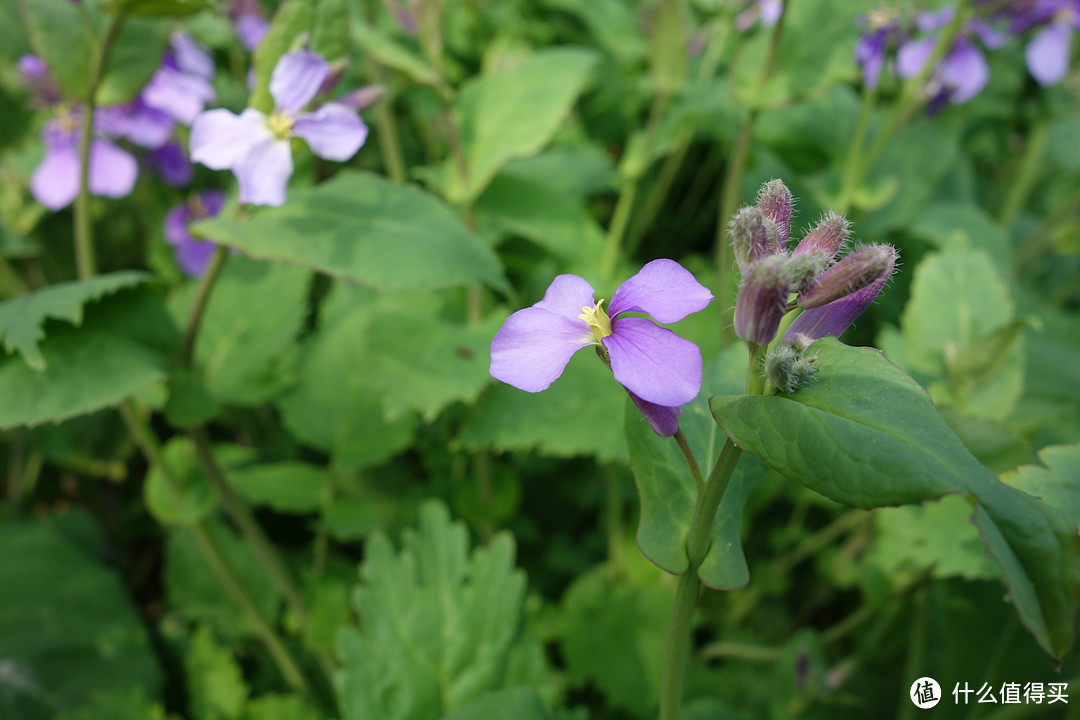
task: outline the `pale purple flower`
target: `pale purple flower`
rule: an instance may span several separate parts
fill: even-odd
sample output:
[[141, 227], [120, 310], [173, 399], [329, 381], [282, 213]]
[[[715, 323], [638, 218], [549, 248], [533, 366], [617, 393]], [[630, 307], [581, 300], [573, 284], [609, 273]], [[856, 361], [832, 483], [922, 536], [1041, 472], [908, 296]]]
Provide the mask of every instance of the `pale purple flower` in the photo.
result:
[[140, 101], [148, 107], [159, 111], [175, 121], [189, 126], [203, 110], [206, 104], [216, 99], [216, 93], [211, 83], [215, 69], [212, 57], [207, 49], [185, 33], [177, 32], [170, 37], [170, 49], [163, 59], [162, 63], [140, 95]]
[[282, 56], [270, 79], [270, 93], [275, 102], [275, 109], [269, 116], [253, 108], [247, 108], [238, 116], [223, 108], [203, 112], [192, 125], [190, 144], [192, 160], [217, 170], [231, 169], [238, 179], [241, 203], [277, 206], [285, 203], [285, 190], [293, 170], [290, 143], [292, 137], [305, 139], [314, 154], [324, 159], [341, 162], [350, 159], [363, 144], [367, 135], [367, 128], [356, 113], [340, 103], [328, 103], [310, 113], [302, 111], [320, 89], [331, 68], [321, 56], [309, 51], [297, 51]]
[[192, 180], [193, 168], [188, 159], [185, 151], [177, 141], [170, 141], [150, 153], [147, 158], [154, 170], [169, 184], [175, 187], [184, 187]]
[[[30, 190], [35, 199], [50, 210], [58, 210], [72, 203], [79, 192], [80, 178], [79, 140], [82, 135], [82, 110], [63, 110], [46, 124], [42, 132], [42, 140], [45, 146], [45, 156], [31, 177]], [[95, 137], [91, 139], [89, 158], [89, 192], [94, 195], [116, 198], [128, 195], [132, 190], [138, 174], [138, 166], [134, 157], [111, 142], [101, 133], [102, 121], [108, 114], [95, 114]]]
[[855, 48], [855, 61], [863, 70], [863, 81], [865, 86], [870, 89], [876, 88], [890, 51], [894, 51], [897, 46], [907, 38], [901, 13], [897, 10], [883, 5], [881, 8], [858, 16], [855, 21], [866, 29], [857, 42]]
[[200, 277], [204, 272], [216, 248], [213, 242], [196, 240], [189, 232], [188, 225], [197, 220], [218, 215], [225, 203], [226, 197], [224, 193], [217, 191], [204, 191], [191, 197], [187, 203], [172, 208], [166, 215], [164, 226], [164, 237], [173, 246], [177, 262], [183, 272], [190, 277]]
[[662, 435], [674, 434], [682, 406], [697, 397], [702, 379], [702, 360], [698, 346], [645, 318], [624, 316], [630, 312], [646, 313], [662, 323], [673, 323], [705, 308], [713, 298], [710, 292], [696, 281], [691, 273], [672, 260], [660, 259], [646, 264], [639, 272], [621, 285], [612, 296], [609, 313], [603, 309], [604, 300], [595, 303], [593, 289], [585, 279], [575, 275], [556, 276], [541, 301], [510, 316], [492, 340], [490, 373], [495, 378], [528, 392], [539, 392], [549, 387], [562, 373], [572, 355], [589, 345], [596, 346], [608, 363], [616, 380], [627, 390], [654, 430]]
[[[989, 79], [989, 68], [982, 53], [968, 37], [962, 36], [957, 38], [952, 47], [938, 65], [933, 69], [930, 82], [931, 106], [936, 107], [946, 100], [954, 104], [962, 104], [972, 99], [984, 88]], [[937, 41], [937, 37], [929, 36], [903, 44], [898, 52], [897, 65], [898, 75], [906, 78], [918, 75], [930, 59]]]
[[257, 0], [234, 0], [229, 9], [229, 15], [233, 22], [233, 26], [242, 45], [250, 52], [254, 52], [270, 28], [270, 23], [264, 16]]
[[1080, 0], [1051, 0], [1037, 4], [1033, 12], [1045, 17], [1045, 25], [1038, 30], [1027, 46], [1025, 52], [1026, 63], [1031, 74], [1042, 86], [1055, 85], [1063, 79], [1068, 69], [1072, 46], [1073, 35], [1080, 30]]

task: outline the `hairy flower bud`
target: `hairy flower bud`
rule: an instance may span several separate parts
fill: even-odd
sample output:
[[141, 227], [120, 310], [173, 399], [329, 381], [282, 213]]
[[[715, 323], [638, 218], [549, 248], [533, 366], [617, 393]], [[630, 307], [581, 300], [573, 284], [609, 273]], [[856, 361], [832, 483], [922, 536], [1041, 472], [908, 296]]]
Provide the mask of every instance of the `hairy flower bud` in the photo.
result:
[[869, 285], [880, 278], [891, 275], [897, 255], [895, 248], [885, 245], [877, 245], [861, 249], [847, 256], [820, 276], [812, 286], [800, 294], [797, 299], [798, 306], [804, 309], [820, 307], [851, 294]]
[[763, 185], [759, 192], [757, 206], [766, 218], [772, 221], [776, 227], [776, 236], [769, 249], [769, 254], [775, 254], [786, 251], [790, 230], [792, 210], [792, 197], [790, 192], [783, 182], [777, 178]]
[[792, 252], [793, 256], [808, 254], [825, 253], [830, 261], [834, 258], [843, 246], [850, 232], [849, 223], [845, 218], [830, 211], [822, 219], [814, 229], [809, 232]]
[[766, 376], [774, 387], [784, 392], [792, 393], [804, 386], [812, 380], [815, 370], [815, 357], [804, 357], [800, 351], [794, 347], [786, 345], [781, 345], [766, 356], [764, 367]]
[[744, 207], [737, 212], [731, 223], [732, 245], [736, 261], [741, 273], [745, 275], [752, 264], [769, 253], [769, 248], [774, 242], [776, 227], [766, 219], [760, 209], [756, 207]]
[[789, 290], [795, 293], [801, 293], [810, 287], [815, 281], [827, 268], [832, 258], [823, 253], [811, 253], [813, 254], [790, 255], [788, 268]]
[[769, 255], [750, 266], [743, 278], [738, 291], [734, 320], [736, 334], [742, 339], [761, 345], [767, 345], [775, 336], [781, 319], [785, 313], [789, 293], [788, 258], [782, 255]]

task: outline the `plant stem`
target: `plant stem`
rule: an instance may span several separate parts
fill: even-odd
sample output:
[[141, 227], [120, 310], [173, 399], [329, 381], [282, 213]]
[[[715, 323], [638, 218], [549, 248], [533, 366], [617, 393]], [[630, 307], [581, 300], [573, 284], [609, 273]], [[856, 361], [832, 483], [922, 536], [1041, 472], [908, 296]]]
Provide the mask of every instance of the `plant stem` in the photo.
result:
[[722, 449], [706, 483], [704, 492], [698, 495], [687, 543], [689, 566], [679, 579], [672, 616], [667, 639], [660, 691], [660, 720], [677, 720], [680, 712], [683, 676], [691, 637], [692, 621], [701, 584], [698, 574], [698, 570], [707, 553], [714, 519], [742, 451], [729, 438]]
[[194, 356], [194, 349], [199, 327], [214, 286], [228, 255], [228, 251], [226, 247], [218, 245], [197, 287], [195, 296], [186, 321], [182, 347], [182, 362], [185, 367], [191, 368]]
[[[741, 177], [749, 149], [753, 128], [760, 110], [759, 94], [773, 72], [783, 27], [789, 3], [783, 3], [779, 17], [773, 27], [765, 61], [762, 66], [755, 88], [753, 105], [749, 109], [732, 152], [722, 185], [719, 215], [717, 222], [715, 255], [718, 281], [717, 290], [726, 297], [731, 288], [733, 257], [730, 245], [726, 240], [727, 221], [735, 212], [739, 196]], [[723, 323], [720, 330], [721, 346], [726, 347], [734, 339], [733, 328]]]
[[112, 18], [96, 50], [91, 71], [90, 80], [84, 107], [82, 121], [83, 126], [79, 146], [80, 167], [79, 190], [75, 200], [74, 211], [75, 252], [78, 277], [84, 279], [91, 277], [96, 273], [96, 262], [91, 228], [89, 202], [90, 151], [92, 146], [93, 126], [97, 93], [107, 62], [109, 52], [122, 26], [125, 16], [121, 14]]
[[699, 496], [705, 488], [702, 474], [698, 463], [680, 426], [673, 437], [678, 445], [683, 454], [695, 483]]
[[1017, 214], [1027, 199], [1034, 183], [1037, 178], [1041, 160], [1046, 146], [1048, 135], [1048, 123], [1046, 117], [1040, 117], [1028, 133], [1023, 154], [1018, 166], [1009, 176], [1009, 190], [998, 217], [999, 224], [1006, 230], [1011, 226]]
[[877, 95], [877, 85], [872, 89], [864, 88], [852, 138], [846, 154], [840, 189], [834, 211], [842, 215], [848, 212], [851, 206], [853, 197], [860, 180], [861, 155]]
[[[309, 689], [306, 680], [274, 631], [259, 613], [253, 602], [226, 563], [201, 522], [189, 527], [208, 566], [226, 592], [252, 624], [274, 662], [292, 689], [306, 693]], [[118, 409], [132, 437], [150, 466], [156, 469], [165, 483], [167, 490], [178, 503], [181, 496], [179, 486], [168, 467], [163, 461], [160, 447], [151, 429], [139, 419], [129, 400], [119, 403]]]

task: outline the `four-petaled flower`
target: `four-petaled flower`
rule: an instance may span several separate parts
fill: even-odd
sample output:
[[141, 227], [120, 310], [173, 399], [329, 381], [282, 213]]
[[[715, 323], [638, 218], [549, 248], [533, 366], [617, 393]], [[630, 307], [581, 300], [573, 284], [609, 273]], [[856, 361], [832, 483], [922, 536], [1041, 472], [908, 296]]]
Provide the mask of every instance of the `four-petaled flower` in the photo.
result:
[[658, 434], [670, 436], [676, 432], [681, 406], [696, 398], [702, 381], [702, 359], [698, 346], [645, 318], [624, 315], [631, 312], [647, 313], [663, 324], [675, 322], [706, 307], [713, 298], [709, 290], [698, 283], [691, 273], [672, 260], [660, 259], [650, 262], [614, 292], [608, 311], [603, 308], [604, 300], [594, 301], [594, 290], [584, 278], [570, 274], [556, 276], [540, 302], [512, 314], [492, 340], [490, 373], [495, 378], [528, 392], [541, 392], [562, 374], [571, 356], [588, 345], [596, 346], [618, 382], [622, 384]]
[[298, 51], [283, 55], [272, 73], [269, 89], [277, 107], [269, 116], [253, 108], [247, 108], [238, 116], [225, 109], [216, 109], [202, 113], [193, 123], [190, 141], [192, 159], [214, 169], [232, 169], [239, 183], [241, 203], [277, 206], [285, 203], [285, 190], [293, 170], [290, 141], [294, 136], [304, 139], [316, 156], [333, 161], [346, 161], [355, 154], [366, 139], [367, 128], [354, 111], [339, 103], [328, 103], [311, 113], [301, 112], [319, 90], [330, 71], [330, 66], [321, 56], [309, 51]]

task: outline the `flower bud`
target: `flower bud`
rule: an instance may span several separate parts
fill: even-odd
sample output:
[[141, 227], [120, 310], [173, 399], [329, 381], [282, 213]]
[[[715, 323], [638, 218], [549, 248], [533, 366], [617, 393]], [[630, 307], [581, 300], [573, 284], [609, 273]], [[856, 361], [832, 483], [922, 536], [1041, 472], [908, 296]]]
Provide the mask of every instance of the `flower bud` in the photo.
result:
[[652, 430], [661, 437], [672, 437], [679, 429], [678, 420], [683, 414], [682, 407], [668, 407], [655, 404], [644, 400], [631, 391], [627, 390], [628, 395], [637, 407]]
[[814, 229], [809, 232], [793, 251], [793, 256], [815, 253], [823, 253], [827, 255], [829, 262], [833, 259], [843, 246], [850, 232], [848, 220], [830, 211], [818, 224]]
[[896, 259], [896, 250], [890, 246], [878, 245], [864, 248], [849, 255], [818, 277], [812, 286], [800, 294], [797, 299], [798, 306], [804, 309], [820, 307], [851, 294], [869, 285], [880, 278], [891, 275]]
[[803, 357], [800, 351], [794, 347], [786, 345], [781, 345], [767, 355], [764, 364], [765, 373], [771, 384], [777, 389], [787, 393], [792, 393], [809, 383], [814, 378], [816, 357]]
[[342, 104], [358, 112], [362, 112], [384, 99], [388, 92], [386, 86], [379, 84], [371, 84], [362, 87], [337, 99], [335, 102]]
[[831, 259], [823, 253], [810, 253], [812, 254], [790, 255], [788, 268], [789, 288], [790, 292], [801, 293], [811, 287], [815, 280], [825, 271]]
[[769, 254], [775, 254], [786, 251], [790, 229], [792, 210], [792, 197], [790, 192], [783, 182], [777, 178], [763, 185], [759, 192], [757, 206], [766, 218], [772, 221], [776, 227], [776, 236], [769, 248]]
[[788, 259], [781, 255], [769, 255], [752, 264], [743, 278], [738, 291], [734, 320], [735, 332], [740, 338], [759, 345], [767, 345], [775, 336], [781, 319], [785, 313], [789, 292]]
[[766, 219], [760, 209], [756, 207], [744, 207], [737, 212], [731, 223], [732, 245], [736, 261], [741, 273], [745, 275], [752, 264], [769, 253], [769, 248], [773, 241], [776, 231], [775, 225]]

